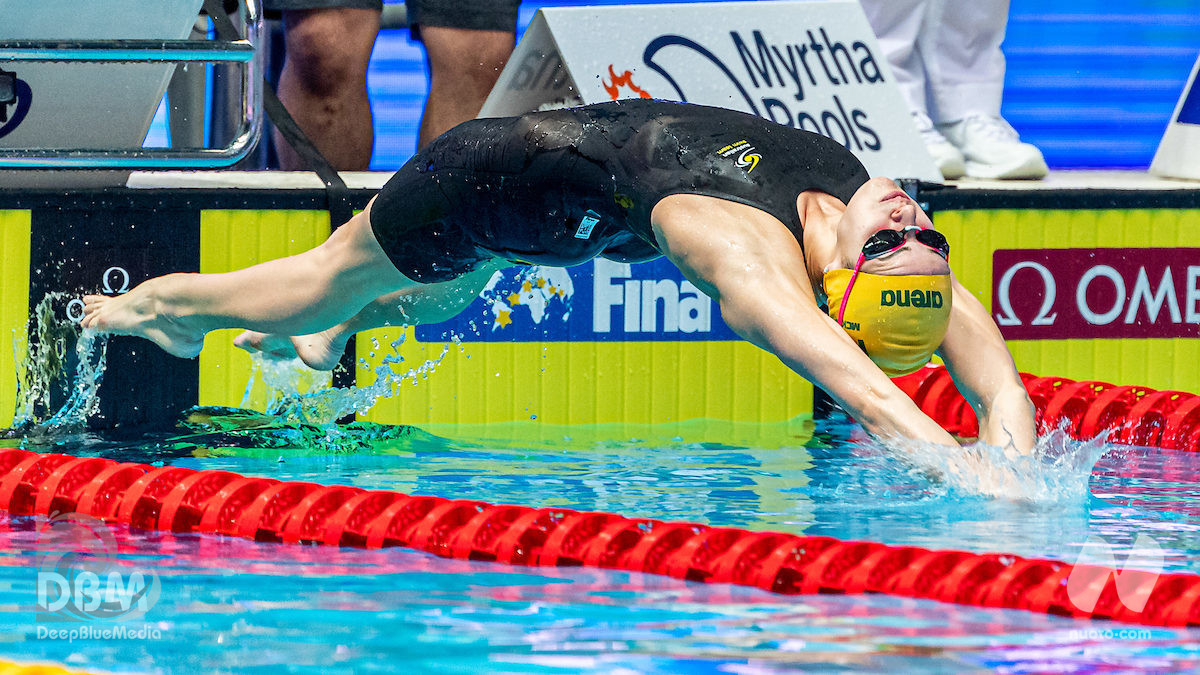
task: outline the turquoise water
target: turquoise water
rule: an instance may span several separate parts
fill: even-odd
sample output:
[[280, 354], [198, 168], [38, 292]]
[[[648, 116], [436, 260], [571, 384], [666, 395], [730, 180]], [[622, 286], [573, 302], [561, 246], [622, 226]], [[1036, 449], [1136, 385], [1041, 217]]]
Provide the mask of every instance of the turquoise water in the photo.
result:
[[[118, 672], [690, 673], [859, 672], [1161, 672], [1200, 670], [1200, 629], [1166, 630], [878, 596], [777, 596], [753, 589], [602, 570], [525, 568], [450, 560], [404, 549], [377, 551], [269, 544], [210, 535], [178, 535], [99, 526], [66, 548], [48, 537], [46, 518], [0, 516], [0, 660], [57, 662], [84, 669]], [[363, 391], [318, 391], [310, 399], [279, 399], [275, 416], [216, 409], [189, 411], [173, 433], [131, 438], [89, 434], [80, 423], [93, 403], [104, 359], [84, 357], [66, 406], [25, 423], [9, 446], [115, 459], [503, 503], [607, 511], [624, 515], [922, 546], [1200, 573], [1200, 454], [1071, 441], [1058, 432], [1042, 439], [1036, 460], [1007, 461], [976, 447], [949, 458], [909, 447], [925, 468], [902, 462], [843, 420], [746, 428], [700, 421], [665, 427], [550, 427], [536, 423], [421, 429], [327, 422], [366, 403]], [[74, 566], [158, 580], [156, 595], [129, 621], [57, 623], [37, 611], [41, 577], [62, 550], [87, 550]], [[30, 410], [46, 408], [37, 376], [22, 380]]]
[[[599, 570], [522, 568], [449, 560], [402, 549], [373, 551], [265, 544], [216, 536], [134, 532], [117, 527], [114, 558], [127, 567], [155, 571], [162, 594], [136, 626], [150, 628], [141, 639], [39, 639], [46, 624], [34, 613], [41, 519], [0, 517], [0, 589], [2, 657], [19, 661], [49, 660], [84, 668], [123, 672], [754, 673], [820, 670], [851, 671], [1161, 672], [1200, 669], [1200, 630], [1153, 629], [878, 596], [774, 596], [758, 590]], [[1110, 446], [1090, 474], [1090, 491], [1039, 502], [976, 497], [907, 468], [842, 424], [824, 424], [796, 444], [763, 449], [670, 436], [598, 442], [575, 437], [533, 442], [443, 437], [400, 428], [356, 427], [339, 431], [362, 442], [353, 454], [292, 447], [312, 440], [301, 427], [259, 429], [234, 436], [190, 436], [220, 445], [239, 441], [244, 447], [217, 447], [178, 441], [124, 442], [84, 435], [73, 436], [74, 452], [268, 476], [527, 505], [615, 511], [621, 514], [983, 552], [1000, 551], [1072, 561], [1107, 541], [1119, 561], [1151, 536], [1164, 570], [1200, 573], [1198, 530], [1200, 455]]]

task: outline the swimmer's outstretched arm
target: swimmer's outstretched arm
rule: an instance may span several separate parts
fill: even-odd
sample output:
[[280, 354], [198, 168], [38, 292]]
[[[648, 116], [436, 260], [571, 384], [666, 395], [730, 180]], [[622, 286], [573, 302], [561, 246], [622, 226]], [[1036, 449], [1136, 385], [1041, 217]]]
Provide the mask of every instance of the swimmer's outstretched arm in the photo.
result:
[[370, 207], [350, 220], [321, 245], [303, 253], [224, 274], [174, 274], [148, 280], [122, 296], [85, 296], [84, 327], [107, 333], [138, 336], [152, 340], [172, 354], [191, 358], [200, 352], [205, 334], [212, 330], [235, 327], [288, 335], [315, 333], [347, 320], [372, 300], [384, 294], [416, 285], [398, 272], [375, 239], [369, 224]]
[[719, 303], [723, 319], [738, 335], [779, 357], [785, 365], [830, 393], [871, 435], [886, 440], [900, 437], [958, 448], [956, 441], [897, 388], [829, 317], [819, 309], [806, 274], [802, 251], [790, 232], [765, 214], [739, 204], [692, 195], [667, 197], [654, 211], [654, 230], [663, 251], [694, 284]]
[[958, 388], [975, 411], [980, 423], [980, 441], [999, 447], [1013, 447], [1020, 452], [1027, 453], [1033, 449], [1036, 439], [1034, 420], [1034, 407], [1018, 374], [1012, 357], [996, 325], [983, 305], [952, 276], [953, 288], [951, 319], [945, 339], [938, 351]]

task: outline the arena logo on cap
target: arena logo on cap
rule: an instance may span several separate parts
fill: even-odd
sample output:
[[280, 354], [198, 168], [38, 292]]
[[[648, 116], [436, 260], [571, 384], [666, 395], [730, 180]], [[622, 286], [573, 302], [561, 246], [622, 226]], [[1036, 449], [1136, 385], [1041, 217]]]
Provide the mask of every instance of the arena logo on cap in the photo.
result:
[[1200, 248], [1084, 249], [996, 250], [993, 255], [992, 305], [994, 316], [1006, 340], [1123, 338], [1175, 338], [1200, 336]]
[[880, 305], [884, 307], [892, 306], [939, 309], [943, 307], [944, 299], [940, 291], [907, 290], [899, 291], [890, 290], [881, 290]]

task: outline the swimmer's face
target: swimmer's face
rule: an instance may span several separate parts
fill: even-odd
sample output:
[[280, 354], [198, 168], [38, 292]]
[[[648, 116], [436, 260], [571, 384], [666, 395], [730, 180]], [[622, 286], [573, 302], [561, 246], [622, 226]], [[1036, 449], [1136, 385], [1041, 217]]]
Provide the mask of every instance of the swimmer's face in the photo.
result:
[[[922, 209], [889, 178], [879, 177], [870, 180], [858, 189], [852, 197], [838, 225], [837, 255], [840, 266], [849, 269], [854, 268], [868, 238], [881, 229], [903, 230], [908, 227], [933, 228], [932, 222]], [[908, 274], [949, 274], [948, 262], [935, 251], [914, 241], [911, 234], [904, 246], [894, 252], [865, 262], [861, 271], [873, 274], [903, 275]]]

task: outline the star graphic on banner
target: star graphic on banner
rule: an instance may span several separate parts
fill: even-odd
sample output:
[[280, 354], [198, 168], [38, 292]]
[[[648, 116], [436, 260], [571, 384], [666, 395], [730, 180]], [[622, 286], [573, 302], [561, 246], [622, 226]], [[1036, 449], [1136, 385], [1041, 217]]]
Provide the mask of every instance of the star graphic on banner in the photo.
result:
[[547, 281], [543, 278], [538, 278], [537, 281], [537, 285], [540, 289], [541, 288], [545, 287]]
[[533, 289], [529, 281], [524, 281], [522, 285], [522, 291], [525, 292], [529, 292]]
[[521, 304], [520, 301], [520, 295], [516, 293], [512, 293], [507, 298], [510, 305], [514, 305], [513, 306]]
[[512, 323], [510, 317], [511, 312], [507, 310], [498, 310], [495, 320], [497, 326], [504, 327]]

